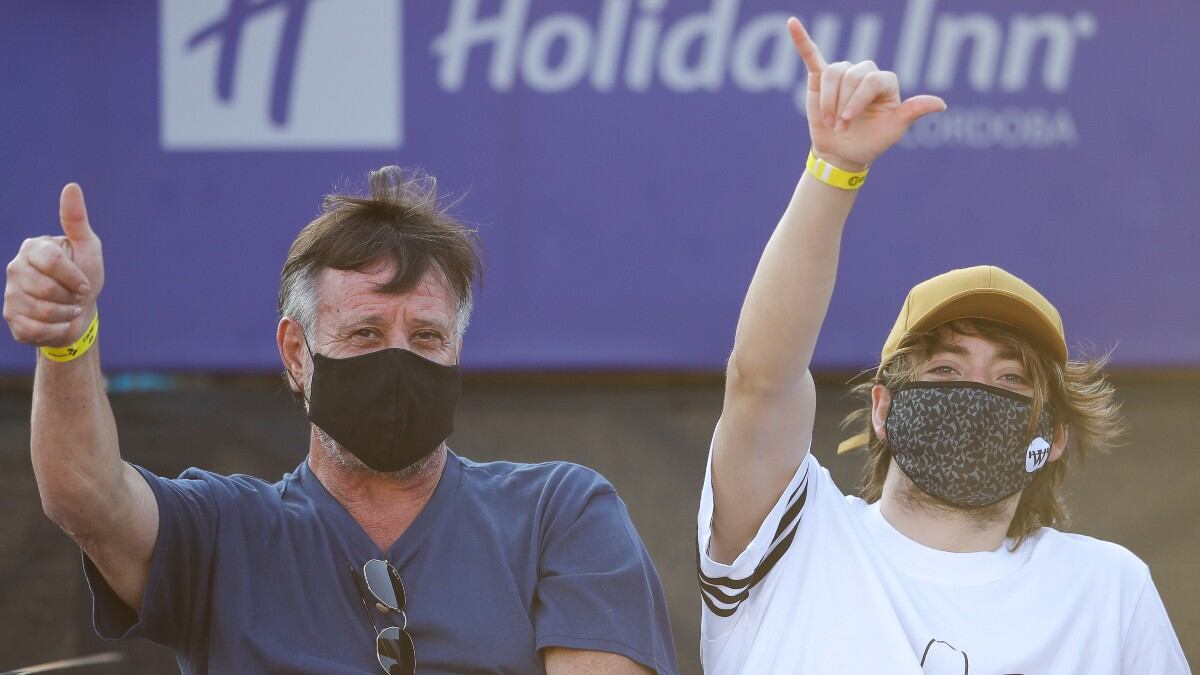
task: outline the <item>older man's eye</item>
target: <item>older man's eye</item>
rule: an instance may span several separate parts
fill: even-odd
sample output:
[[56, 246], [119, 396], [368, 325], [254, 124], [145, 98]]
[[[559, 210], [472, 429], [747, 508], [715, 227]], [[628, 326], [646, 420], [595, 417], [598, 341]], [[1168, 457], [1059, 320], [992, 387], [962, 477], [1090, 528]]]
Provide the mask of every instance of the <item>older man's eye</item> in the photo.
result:
[[369, 328], [363, 328], [354, 332], [353, 334], [355, 337], [366, 338], [370, 338], [375, 337], [379, 334], [375, 329]]
[[440, 333], [433, 331], [420, 331], [413, 336], [415, 340], [423, 342], [442, 342], [442, 337]]

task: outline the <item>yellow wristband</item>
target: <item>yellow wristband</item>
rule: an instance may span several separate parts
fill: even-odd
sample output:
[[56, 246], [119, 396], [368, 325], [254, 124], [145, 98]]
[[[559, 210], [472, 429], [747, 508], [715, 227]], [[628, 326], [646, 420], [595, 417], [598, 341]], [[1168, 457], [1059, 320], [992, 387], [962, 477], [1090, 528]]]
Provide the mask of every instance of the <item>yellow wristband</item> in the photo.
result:
[[862, 186], [870, 169], [859, 172], [852, 172], [841, 169], [824, 160], [816, 158], [812, 151], [810, 150], [806, 166], [807, 172], [819, 181], [836, 188], [847, 190], [857, 190]]
[[74, 360], [86, 353], [96, 340], [98, 332], [98, 311], [97, 311], [84, 333], [77, 341], [66, 347], [40, 347], [40, 351], [47, 358], [56, 362], [66, 362]]

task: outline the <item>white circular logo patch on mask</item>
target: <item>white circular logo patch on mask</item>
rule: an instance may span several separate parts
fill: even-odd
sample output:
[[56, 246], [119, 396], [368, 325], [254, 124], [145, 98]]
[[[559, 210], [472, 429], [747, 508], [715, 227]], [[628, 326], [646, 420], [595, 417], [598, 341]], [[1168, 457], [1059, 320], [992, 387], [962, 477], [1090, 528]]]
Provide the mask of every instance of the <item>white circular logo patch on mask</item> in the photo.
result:
[[1031, 442], [1026, 452], [1026, 472], [1033, 473], [1040, 469], [1046, 464], [1050, 450], [1050, 445], [1046, 440], [1039, 436], [1034, 438]]

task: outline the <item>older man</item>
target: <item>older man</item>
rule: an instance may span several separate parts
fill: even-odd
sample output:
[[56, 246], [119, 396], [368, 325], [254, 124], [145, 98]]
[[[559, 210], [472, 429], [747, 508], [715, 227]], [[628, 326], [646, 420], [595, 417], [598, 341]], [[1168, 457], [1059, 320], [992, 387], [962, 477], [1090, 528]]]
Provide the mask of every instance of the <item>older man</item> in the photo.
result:
[[4, 315], [16, 340], [40, 347], [34, 389], [31, 454], [45, 512], [84, 550], [85, 571], [94, 593], [96, 631], [109, 638], [143, 637], [173, 648], [184, 673], [384, 673], [542, 672], [555, 673], [672, 673], [678, 670], [660, 581], [619, 497], [600, 475], [572, 464], [473, 463], [446, 448], [460, 386], [458, 365], [478, 262], [470, 233], [439, 210], [432, 181], [388, 167], [372, 173], [369, 197], [330, 196], [321, 215], [302, 230], [291, 248], [282, 276], [277, 341], [289, 384], [312, 422], [307, 459], [276, 483], [191, 469], [175, 480], [165, 479], [123, 462], [99, 364], [97, 299], [105, 281], [100, 241], [89, 224], [79, 186], [66, 185], [59, 204], [63, 236], [28, 239], [8, 268]]

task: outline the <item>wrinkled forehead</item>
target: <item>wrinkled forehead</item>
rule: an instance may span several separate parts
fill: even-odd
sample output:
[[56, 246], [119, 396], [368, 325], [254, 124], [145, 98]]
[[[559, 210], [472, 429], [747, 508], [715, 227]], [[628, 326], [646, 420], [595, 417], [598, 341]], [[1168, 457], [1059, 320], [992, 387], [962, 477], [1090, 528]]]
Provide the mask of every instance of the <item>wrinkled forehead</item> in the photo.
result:
[[454, 314], [456, 305], [455, 298], [445, 275], [437, 265], [430, 265], [420, 277], [406, 287], [394, 286], [395, 265], [390, 260], [370, 264], [361, 270], [344, 270], [324, 268], [317, 274], [316, 289], [318, 316], [334, 313], [353, 312], [360, 309], [409, 308], [450, 316]]

